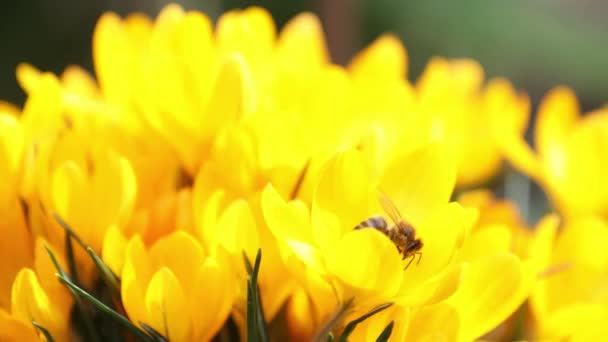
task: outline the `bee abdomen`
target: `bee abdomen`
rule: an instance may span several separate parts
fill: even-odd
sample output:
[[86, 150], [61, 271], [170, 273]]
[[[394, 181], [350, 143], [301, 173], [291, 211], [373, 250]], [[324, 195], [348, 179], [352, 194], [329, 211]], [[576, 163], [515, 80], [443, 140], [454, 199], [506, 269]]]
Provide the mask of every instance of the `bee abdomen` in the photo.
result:
[[376, 217], [371, 217], [366, 220], [363, 221], [357, 225], [354, 229], [369, 228], [375, 228], [382, 231], [386, 231], [388, 227], [388, 225], [384, 218], [381, 216], [374, 216]]

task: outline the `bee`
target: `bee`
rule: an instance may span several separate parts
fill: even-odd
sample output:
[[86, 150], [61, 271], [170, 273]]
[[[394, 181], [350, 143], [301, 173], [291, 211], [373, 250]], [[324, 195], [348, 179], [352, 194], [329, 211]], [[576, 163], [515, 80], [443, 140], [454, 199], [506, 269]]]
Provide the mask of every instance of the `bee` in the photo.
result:
[[384, 234], [396, 245], [397, 249], [402, 256], [402, 259], [411, 258], [405, 268], [407, 269], [416, 256], [419, 255], [418, 264], [422, 256], [420, 251], [423, 246], [422, 241], [416, 237], [416, 231], [412, 225], [403, 219], [399, 211], [389, 197], [382, 193], [379, 195], [379, 201], [383, 209], [394, 224], [390, 227], [383, 216], [374, 216], [367, 219], [358, 224], [354, 229], [373, 228]]

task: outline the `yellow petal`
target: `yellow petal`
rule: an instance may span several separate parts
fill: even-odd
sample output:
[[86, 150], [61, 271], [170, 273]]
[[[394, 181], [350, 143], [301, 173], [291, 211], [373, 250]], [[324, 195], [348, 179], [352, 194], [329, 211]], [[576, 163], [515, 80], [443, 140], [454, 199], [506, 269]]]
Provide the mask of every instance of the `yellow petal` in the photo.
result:
[[94, 98], [99, 95], [99, 90], [93, 77], [84, 68], [74, 65], [69, 65], [63, 72], [61, 76], [61, 83], [65, 90], [81, 96]]
[[83, 218], [82, 208], [88, 204], [82, 194], [90, 187], [83, 171], [74, 161], [70, 160], [65, 162], [53, 172], [52, 179], [51, 189], [53, 205], [58, 215], [64, 219], [88, 243], [91, 239], [88, 230], [88, 226], [83, 227], [81, 223], [87, 219]]
[[505, 253], [509, 252], [511, 250], [512, 240], [511, 230], [506, 226], [500, 225], [492, 225], [476, 231], [469, 236], [463, 246], [459, 254], [460, 260], [467, 261], [473, 261], [479, 258], [496, 254]]
[[357, 302], [361, 302], [380, 298], [386, 300], [395, 294], [400, 287], [403, 275], [403, 267], [401, 259], [395, 246], [385, 235], [373, 229], [362, 229], [349, 232], [327, 253], [327, 266], [330, 274], [334, 275], [352, 289], [353, 293], [347, 288], [342, 300], [347, 300], [352, 296], [361, 295], [356, 298]]
[[204, 259], [206, 254], [199, 242], [186, 232], [181, 231], [177, 231], [160, 239], [150, 248], [149, 253], [150, 260], [154, 268], [167, 267], [182, 285], [183, 289], [187, 293], [192, 291], [192, 282], [188, 280], [192, 277], [193, 272]]
[[542, 278], [545, 276], [550, 276], [554, 271], [558, 271], [563, 267], [568, 267], [565, 265], [552, 265], [551, 260], [559, 223], [559, 218], [555, 215], [545, 215], [535, 228], [535, 233], [530, 243], [529, 250], [529, 259], [539, 273], [540, 279], [534, 288], [530, 299], [531, 307], [537, 317], [546, 317], [549, 306], [547, 295], [547, 290], [548, 282]]
[[392, 34], [385, 34], [378, 38], [369, 46], [355, 56], [349, 67], [350, 71], [357, 76], [364, 75], [371, 78], [388, 79], [402, 79], [407, 77], [408, 58], [406, 50], [398, 37]]
[[[606, 290], [604, 286], [605, 278], [605, 271], [608, 266], [608, 252], [603, 246], [608, 243], [608, 227], [602, 219], [590, 217], [570, 221], [561, 231], [554, 247], [549, 269], [540, 275], [545, 275], [539, 283], [543, 286], [545, 291], [539, 293], [546, 296], [546, 310], [550, 312], [559, 308], [578, 303], [605, 297]], [[539, 287], [539, 291], [544, 289]]]
[[413, 312], [407, 333], [403, 341], [455, 341], [459, 333], [461, 320], [456, 309], [450, 304], [443, 302], [441, 303], [425, 307], [417, 311]]
[[129, 105], [133, 76], [132, 66], [134, 55], [128, 37], [127, 32], [121, 19], [114, 13], [105, 13], [98, 20], [93, 33], [93, 60], [98, 81], [103, 92], [110, 102], [125, 105]]
[[147, 313], [147, 318], [144, 322], [149, 324], [153, 328], [169, 340], [178, 342], [182, 341], [186, 342], [191, 340], [192, 326], [192, 318], [188, 309], [187, 301], [184, 292], [180, 283], [168, 267], [161, 267], [153, 276], [146, 291], [145, 300], [145, 306]]
[[22, 321], [11, 315], [0, 307], [0, 334], [3, 342], [40, 342], [41, 340], [34, 330], [35, 328], [31, 323]]
[[[95, 171], [92, 176], [90, 192], [89, 197], [96, 202], [96, 215], [99, 221], [88, 242], [96, 252], [100, 251], [105, 232], [111, 223], [120, 226], [124, 226], [128, 222], [134, 206], [137, 192], [137, 183], [133, 169], [130, 163], [126, 158], [108, 151], [99, 156], [95, 161]], [[107, 194], [107, 189], [113, 189], [111, 194]]]
[[36, 87], [41, 78], [42, 72], [30, 64], [26, 63], [21, 63], [17, 65], [16, 72], [16, 76], [19, 83], [22, 88], [28, 94], [33, 91]]
[[282, 67], [295, 74], [300, 74], [304, 77], [311, 77], [308, 73], [319, 69], [329, 61], [329, 56], [326, 45], [323, 31], [321, 23], [318, 17], [312, 13], [305, 12], [298, 15], [287, 22], [281, 31], [277, 44], [277, 52], [279, 61]]
[[247, 201], [241, 199], [230, 204], [222, 214], [217, 224], [218, 233], [216, 237], [219, 244], [223, 246], [229, 252], [238, 257], [239, 260], [242, 259], [242, 253], [245, 252], [251, 260], [253, 260], [260, 245], [255, 219], [251, 209]]
[[418, 235], [424, 245], [420, 251], [421, 255], [414, 255], [412, 260], [405, 260], [404, 265], [411, 262], [405, 271], [403, 287], [399, 293], [406, 294], [422, 284], [427, 280], [443, 271], [453, 259], [463, 242], [466, 235], [467, 227], [470, 224], [467, 211], [456, 203], [451, 203], [446, 205], [428, 218], [425, 222], [416, 227]]
[[422, 283], [414, 284], [407, 280], [403, 282], [408, 284], [399, 292], [398, 302], [404, 305], [413, 306], [417, 306], [432, 305], [441, 302], [456, 292], [460, 284], [463, 265], [454, 265], [449, 267]]
[[68, 317], [59, 310], [52, 302], [40, 284], [36, 275], [33, 270], [24, 267], [17, 275], [13, 285], [11, 297], [11, 310], [13, 315], [23, 321], [30, 322], [34, 320], [47, 328], [52, 335], [59, 340], [66, 340], [68, 335]]
[[480, 259], [469, 264], [464, 273], [460, 287], [454, 295], [446, 301], [455, 307], [461, 318], [459, 336], [459, 340], [468, 341], [479, 337], [496, 326], [516, 310], [523, 302], [531, 290], [535, 276], [532, 267], [523, 263], [516, 257], [510, 254], [501, 254]]
[[21, 113], [21, 109], [16, 105], [7, 101], [1, 100], [0, 101], [0, 113], [3, 115], [8, 115], [14, 117], [16, 117]]
[[134, 322], [138, 322], [146, 320], [147, 316], [144, 297], [148, 282], [149, 282], [153, 272], [143, 242], [139, 236], [135, 236], [127, 244], [125, 255], [125, 262], [121, 277], [121, 296], [125, 310], [129, 317]]
[[[323, 249], [331, 244], [335, 238], [352, 229], [362, 221], [373, 215], [371, 203], [376, 203], [374, 182], [369, 165], [365, 161], [361, 153], [356, 150], [349, 150], [338, 154], [327, 163], [322, 171], [315, 190], [312, 208], [312, 214], [313, 233], [317, 242]], [[333, 233], [331, 229], [339, 229]], [[340, 225], [335, 227], [336, 223]]]
[[218, 19], [216, 33], [218, 44], [225, 52], [238, 52], [244, 55], [247, 60], [254, 65], [269, 61], [263, 59], [271, 50], [274, 44], [276, 35], [276, 29], [272, 17], [265, 9], [258, 7], [251, 7], [241, 11], [231, 11], [224, 14]]
[[566, 307], [550, 316], [548, 319], [543, 321], [541, 327], [540, 338], [555, 340], [586, 341], [605, 340], [608, 336], [608, 329], [604, 323], [608, 318], [608, 311], [605, 306], [591, 303], [581, 303]]
[[0, 187], [0, 202], [13, 193], [17, 190], [17, 183], [19, 179], [19, 172], [21, 168], [21, 163], [24, 150], [24, 133], [20, 124], [17, 119], [5, 113], [0, 113], [0, 165], [3, 165], [0, 169], [0, 177], [5, 180]]
[[15, 197], [14, 199], [5, 205], [0, 205], [0, 211], [2, 215], [0, 222], [0, 259], [0, 308], [8, 308], [10, 301], [10, 291], [14, 278], [20, 269], [24, 267], [32, 267], [33, 263], [33, 241], [24, 216], [23, 209], [21, 205]]
[[32, 86], [32, 90], [27, 99], [24, 106], [21, 122], [26, 133], [26, 141], [33, 138], [38, 139], [48, 139], [51, 134], [55, 134], [64, 124], [64, 117], [61, 115], [62, 111], [62, 103], [61, 88], [58, 79], [52, 74], [45, 73], [40, 76], [39, 81]]
[[127, 241], [125, 237], [118, 227], [113, 224], [107, 231], [104, 238], [102, 248], [102, 257], [104, 261], [113, 272], [117, 275], [122, 274], [122, 270], [125, 260], [125, 256]]
[[65, 286], [57, 280], [56, 275], [57, 271], [55, 266], [47, 251], [47, 247], [54, 253], [57, 260], [64, 270], [68, 269], [67, 265], [62, 254], [56, 249], [49, 245], [47, 241], [40, 237], [37, 237], [35, 245], [35, 254], [34, 269], [38, 278], [39, 283], [49, 297], [50, 300], [57, 309], [65, 318], [69, 314], [73, 302], [71, 295]]
[[431, 213], [447, 203], [453, 191], [456, 179], [456, 165], [453, 159], [448, 155], [448, 151], [445, 146], [438, 142], [426, 145], [393, 162], [384, 173], [381, 183], [381, 188], [389, 195], [401, 212], [402, 216], [415, 226], [421, 222]]
[[[406, 341], [406, 337], [412, 315], [410, 307], [396, 304], [380, 312], [375, 314], [371, 317], [358, 325], [349, 338], [349, 340], [356, 341], [375, 341], [385, 327], [392, 321], [394, 324], [391, 335], [390, 341]], [[348, 317], [345, 321], [349, 321]]]
[[311, 244], [313, 243], [310, 227], [309, 215], [308, 210], [302, 202], [296, 201], [287, 203], [280, 195], [270, 183], [264, 189], [262, 193], [261, 203], [264, 217], [266, 223], [271, 232], [279, 239], [297, 240]]
[[233, 276], [232, 269], [212, 258], [208, 258], [196, 268], [192, 270], [193, 273], [190, 279], [193, 283], [193, 292], [187, 294], [190, 305], [190, 309], [194, 323], [194, 335], [197, 340], [205, 341], [213, 337], [223, 325], [229, 314], [232, 307], [236, 290], [235, 284], [236, 280]]
[[540, 155], [544, 158], [551, 164], [557, 167], [561, 161], [563, 164], [563, 159], [560, 154], [560, 146], [563, 142], [564, 137], [578, 119], [579, 113], [579, 106], [575, 94], [569, 88], [563, 87], [556, 87], [546, 94], [541, 103], [538, 112], [534, 135], [536, 145]]

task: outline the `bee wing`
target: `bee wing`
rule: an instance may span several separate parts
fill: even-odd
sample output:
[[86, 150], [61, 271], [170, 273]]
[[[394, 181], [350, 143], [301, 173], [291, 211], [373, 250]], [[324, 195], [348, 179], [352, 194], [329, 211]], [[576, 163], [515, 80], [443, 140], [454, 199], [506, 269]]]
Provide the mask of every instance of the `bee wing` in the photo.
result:
[[385, 193], [381, 191], [378, 197], [379, 202], [382, 207], [389, 217], [390, 217], [394, 224], [398, 224], [398, 223], [403, 221], [402, 215], [400, 213], [398, 209], [393, 202]]

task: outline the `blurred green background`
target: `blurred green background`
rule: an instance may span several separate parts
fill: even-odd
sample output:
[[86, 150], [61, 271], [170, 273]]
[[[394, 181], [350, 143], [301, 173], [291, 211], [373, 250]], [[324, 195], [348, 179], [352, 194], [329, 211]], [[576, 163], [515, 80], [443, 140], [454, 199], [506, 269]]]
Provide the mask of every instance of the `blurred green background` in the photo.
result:
[[[270, 10], [280, 26], [299, 11], [315, 11], [322, 19], [334, 61], [344, 63], [358, 50], [383, 32], [390, 31], [397, 33], [407, 46], [410, 57], [410, 75], [415, 79], [431, 55], [475, 58], [481, 62], [489, 76], [505, 75], [519, 87], [529, 92], [535, 101], [553, 85], [565, 84], [574, 88], [587, 109], [606, 103], [608, 90], [608, 0], [511, 0], [507, 1], [475, 0], [359, 0], [328, 0], [322, 1], [282, 0], [249, 1], [227, 0], [183, 0], [178, 2], [188, 9], [200, 9], [215, 17], [227, 9], [255, 5], [263, 6]], [[0, 97], [21, 104], [25, 97], [17, 85], [14, 74], [15, 65], [21, 61], [27, 61], [45, 70], [60, 72], [66, 64], [79, 64], [91, 69], [90, 37], [96, 20], [102, 12], [110, 10], [123, 14], [139, 10], [153, 16], [169, 1], [152, 0], [58, 1], [45, 0], [32, 1], [3, 2], [0, 25], [0, 37], [3, 46], [0, 55]]]

